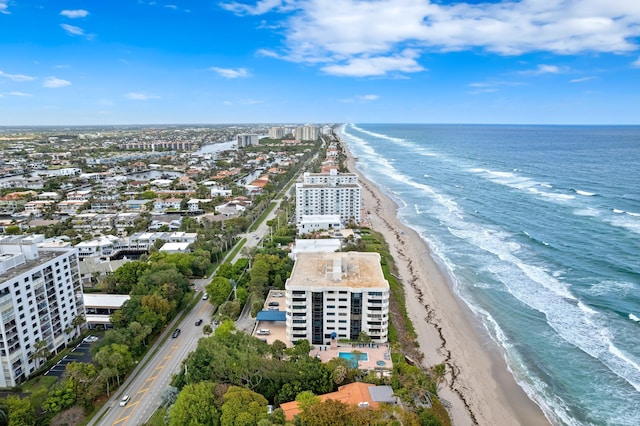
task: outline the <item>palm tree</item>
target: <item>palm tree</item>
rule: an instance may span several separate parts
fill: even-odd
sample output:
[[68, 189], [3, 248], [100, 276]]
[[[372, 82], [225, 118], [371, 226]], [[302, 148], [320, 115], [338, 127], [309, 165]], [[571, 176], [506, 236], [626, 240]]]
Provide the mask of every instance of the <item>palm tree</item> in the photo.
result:
[[446, 372], [447, 374], [446, 364], [442, 363], [434, 365], [430, 368], [430, 372], [432, 377], [436, 384], [436, 390], [439, 391], [439, 388], [442, 383], [446, 383]]
[[[29, 357], [29, 360], [34, 361], [40, 360], [42, 359], [46, 360], [51, 354], [51, 352], [48, 348], [48, 343], [44, 340], [38, 340], [34, 345], [34, 350]], [[39, 366], [43, 363], [39, 362], [38, 365]]]

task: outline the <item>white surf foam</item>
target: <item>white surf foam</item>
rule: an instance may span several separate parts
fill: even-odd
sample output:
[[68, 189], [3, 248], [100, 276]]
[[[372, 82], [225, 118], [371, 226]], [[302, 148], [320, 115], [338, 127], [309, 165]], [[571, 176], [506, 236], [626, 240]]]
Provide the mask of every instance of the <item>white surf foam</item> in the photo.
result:
[[574, 195], [552, 192], [548, 189], [552, 189], [552, 185], [544, 182], [540, 182], [528, 177], [520, 175], [511, 171], [505, 172], [476, 167], [467, 170], [476, 174], [483, 178], [498, 184], [526, 192], [536, 196], [551, 200], [551, 201], [564, 202], [575, 199]]
[[640, 322], [640, 318], [635, 315], [631, 313], [629, 315], [629, 319], [635, 322]]
[[581, 190], [576, 189], [575, 192], [580, 195], [585, 196], [594, 196], [597, 194], [595, 193], [589, 192]]

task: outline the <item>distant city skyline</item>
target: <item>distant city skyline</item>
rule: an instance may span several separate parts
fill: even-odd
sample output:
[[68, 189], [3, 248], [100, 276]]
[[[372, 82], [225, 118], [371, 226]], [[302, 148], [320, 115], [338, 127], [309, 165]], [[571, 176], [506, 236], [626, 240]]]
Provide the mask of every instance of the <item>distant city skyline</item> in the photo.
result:
[[596, 0], [446, 1], [388, 0], [372, 1], [340, 0], [180, 1], [113, 0], [109, 2], [0, 0], [0, 126], [173, 124], [373, 122], [531, 124], [640, 124], [637, 107], [640, 102], [640, 3], [636, 0]]

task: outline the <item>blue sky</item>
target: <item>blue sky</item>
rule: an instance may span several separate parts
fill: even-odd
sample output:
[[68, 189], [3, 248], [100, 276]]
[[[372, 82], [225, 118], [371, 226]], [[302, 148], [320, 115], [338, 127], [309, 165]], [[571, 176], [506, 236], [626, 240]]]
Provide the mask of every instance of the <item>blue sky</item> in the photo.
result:
[[640, 0], [583, 0], [459, 1], [377, 0], [146, 1], [100, 0], [70, 1], [0, 0], [0, 126], [40, 125], [340, 122], [482, 123], [594, 124], [640, 124]]

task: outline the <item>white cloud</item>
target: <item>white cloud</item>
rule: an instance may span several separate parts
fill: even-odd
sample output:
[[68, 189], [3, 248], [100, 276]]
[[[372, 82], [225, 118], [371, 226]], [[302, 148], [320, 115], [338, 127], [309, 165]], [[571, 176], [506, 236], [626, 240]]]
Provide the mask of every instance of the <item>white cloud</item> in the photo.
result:
[[210, 70], [217, 72], [221, 76], [225, 78], [231, 79], [236, 78], [246, 77], [250, 76], [247, 70], [243, 68], [231, 69], [233, 68], [227, 68], [211, 67]]
[[16, 82], [22, 82], [35, 80], [35, 77], [19, 74], [10, 74], [6, 73], [1, 70], [0, 71], [0, 77], [3, 77]]
[[523, 83], [515, 81], [493, 80], [495, 81], [477, 82], [469, 83], [468, 86], [475, 89], [466, 93], [474, 95], [497, 92], [503, 87], [508, 87], [519, 86], [523, 85]]
[[[270, 13], [294, 9], [283, 21], [280, 17], [273, 20], [282, 26], [277, 31], [284, 35], [283, 45], [276, 57], [290, 61], [307, 63], [322, 62], [326, 69], [339, 71], [344, 75], [351, 75], [350, 70], [361, 64], [363, 58], [382, 58], [393, 57], [407, 48], [415, 49], [419, 54], [414, 57], [416, 64], [419, 56], [427, 52], [443, 52], [469, 50], [481, 50], [502, 55], [518, 55], [531, 52], [548, 52], [561, 55], [588, 53], [623, 53], [637, 50], [640, 33], [640, 2], [636, 0], [512, 0], [473, 2], [447, 2], [400, 0], [382, 0], [374, 1], [352, 0], [331, 1], [323, 0], [263, 0], [244, 3], [235, 2], [222, 3], [222, 7], [237, 14], [263, 15], [271, 19]], [[405, 64], [398, 60], [399, 69], [388, 68], [387, 72], [401, 71]]]
[[144, 101], [149, 100], [160, 99], [160, 97], [155, 95], [148, 95], [143, 93], [137, 92], [130, 92], [124, 95], [127, 99], [133, 100]]
[[285, 59], [283, 56], [272, 50], [268, 49], [257, 49], [259, 50], [255, 53], [259, 56], [270, 57], [280, 59]]
[[10, 14], [9, 10], [8, 12], [8, 7], [7, 0], [0, 0], [0, 13], [5, 14]]
[[170, 9], [177, 10], [178, 8], [177, 6], [172, 4], [167, 4], [169, 5], [164, 5], [164, 8], [168, 8]]
[[379, 99], [379, 95], [369, 94], [368, 95], [364, 95], [358, 96], [358, 99], [365, 101], [373, 101]]
[[639, 57], [636, 61], [632, 62], [631, 66], [635, 68], [640, 68], [640, 59]]
[[78, 18], [83, 18], [87, 16], [88, 16], [89, 12], [85, 10], [81, 9], [76, 9], [78, 10], [61, 10], [60, 15], [64, 16], [71, 19]]
[[570, 80], [571, 83], [580, 83], [596, 79], [599, 77], [592, 76], [588, 76], [586, 77], [578, 78]]
[[63, 79], [61, 79], [54, 77], [47, 77], [43, 83], [43, 87], [48, 88], [59, 88], [69, 86], [72, 84], [71, 82]]
[[8, 93], [13, 96], [24, 97], [31, 97], [32, 95], [27, 93], [15, 91], [11, 91], [13, 92]]
[[85, 34], [84, 30], [81, 28], [76, 26], [65, 24], [60, 24], [60, 27], [64, 29], [69, 35], [76, 35], [81, 36]]
[[269, 12], [274, 9], [282, 7], [282, 0], [260, 0], [253, 6], [248, 5], [236, 2], [225, 3], [221, 3], [220, 6], [224, 9], [232, 12], [238, 15], [260, 15]]
[[555, 65], [539, 64], [536, 69], [522, 71], [518, 74], [527, 75], [533, 75], [535, 76], [545, 74], [557, 74], [569, 72], [569, 68], [565, 67], [560, 67]]
[[349, 59], [346, 64], [342, 64], [326, 65], [321, 68], [325, 73], [340, 76], [364, 77], [367, 76], [381, 76], [394, 71], [407, 72], [417, 72], [425, 70], [414, 58], [416, 52], [410, 51], [404, 51], [403, 55], [399, 55], [386, 57], [381, 56], [375, 57], [364, 57]]

